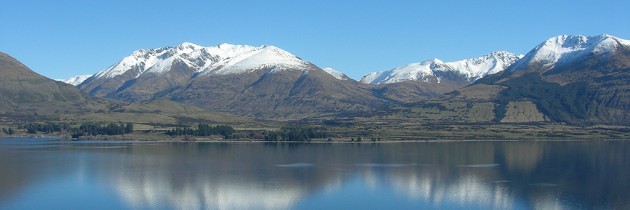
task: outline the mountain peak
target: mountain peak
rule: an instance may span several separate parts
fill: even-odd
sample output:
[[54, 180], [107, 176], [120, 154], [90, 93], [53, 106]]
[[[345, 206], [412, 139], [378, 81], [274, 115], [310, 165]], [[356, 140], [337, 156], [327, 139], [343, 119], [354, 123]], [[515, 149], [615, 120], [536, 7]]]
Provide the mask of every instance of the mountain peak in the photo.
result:
[[124, 58], [119, 62], [100, 72], [95, 75], [96, 78], [112, 78], [117, 76], [126, 74], [132, 77], [138, 77], [146, 73], [155, 73], [160, 74], [170, 71], [172, 66], [173, 62], [180, 62], [202, 74], [199, 75], [224, 74], [231, 74], [258, 69], [264, 67], [280, 67], [286, 69], [296, 68], [297, 69], [302, 69], [309, 63], [304, 61], [288, 52], [277, 47], [264, 45], [259, 47], [255, 47], [246, 45], [236, 45], [225, 43], [211, 47], [204, 47], [189, 42], [185, 42], [174, 47], [167, 47], [151, 49], [147, 50], [143, 49], [135, 51], [130, 55]]
[[618, 47], [623, 46], [630, 47], [630, 41], [618, 38], [614, 36], [606, 34], [602, 34], [594, 36], [570, 35], [562, 35], [550, 38], [539, 45], [531, 51], [520, 61], [511, 67], [509, 71], [512, 71], [525, 68], [532, 65], [539, 65], [542, 70], [549, 70], [555, 66], [570, 62], [576, 59], [579, 59], [592, 53], [600, 55], [603, 54], [615, 53]]
[[552, 49], [558, 49], [566, 51], [569, 50], [582, 50], [601, 51], [605, 51], [614, 50], [615, 44], [620, 44], [627, 40], [625, 40], [606, 34], [593, 36], [571, 35], [564, 35], [553, 37], [547, 40], [539, 46], [542, 50], [543, 48]]
[[236, 45], [228, 43], [223, 43], [216, 46], [216, 47], [220, 49], [229, 49], [234, 48], [239, 46], [241, 45]]
[[483, 57], [487, 57], [500, 58], [513, 57], [515, 56], [521, 58], [525, 56], [522, 54], [517, 55], [513, 53], [506, 51], [495, 51], [493, 52], [492, 52], [483, 56]]
[[55, 79], [55, 80], [63, 82], [74, 86], [78, 86], [79, 85], [92, 76], [93, 75], [77, 75], [79, 76], [74, 76], [67, 79]]
[[422, 62], [421, 61], [421, 65], [437, 64], [440, 64], [445, 63], [443, 61], [437, 58], [433, 58]]
[[331, 75], [337, 79], [342, 80], [348, 80], [349, 78], [348, 76], [341, 72], [333, 68], [328, 67], [326, 68], [322, 68], [325, 72]]
[[175, 47], [181, 50], [184, 49], [195, 49], [202, 48], [202, 47], [196, 44], [189, 42], [184, 42]]

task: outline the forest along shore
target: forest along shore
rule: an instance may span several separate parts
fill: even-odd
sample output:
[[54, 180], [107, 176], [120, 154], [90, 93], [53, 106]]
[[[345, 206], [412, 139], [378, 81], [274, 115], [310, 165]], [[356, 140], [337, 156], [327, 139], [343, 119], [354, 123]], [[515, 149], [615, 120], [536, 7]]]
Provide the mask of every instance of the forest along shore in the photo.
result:
[[349, 126], [323, 126], [319, 125], [270, 128], [236, 128], [226, 125], [218, 125], [198, 124], [194, 126], [152, 127], [130, 123], [122, 123], [74, 125], [57, 125], [49, 123], [47, 124], [30, 124], [17, 126], [1, 127], [0, 137], [45, 138], [58, 138], [72, 140], [120, 140], [143, 141], [170, 141], [223, 142], [353, 142], [357, 143], [368, 142], [376, 143], [381, 142], [436, 141], [481, 141], [532, 140], [613, 140], [630, 139], [630, 127], [620, 126], [577, 126], [554, 124], [496, 124], [482, 125], [460, 124], [425, 124], [407, 125], [401, 128], [394, 125], [385, 125], [357, 124]]

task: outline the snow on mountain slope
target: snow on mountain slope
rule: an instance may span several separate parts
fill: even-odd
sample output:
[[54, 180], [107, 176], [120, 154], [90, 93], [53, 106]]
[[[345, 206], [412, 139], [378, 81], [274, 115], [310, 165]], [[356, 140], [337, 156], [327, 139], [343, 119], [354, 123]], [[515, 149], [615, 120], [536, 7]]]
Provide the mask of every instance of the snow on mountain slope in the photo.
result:
[[242, 45], [223, 44], [212, 47], [204, 47], [191, 43], [186, 42], [174, 47], [167, 47], [145, 50], [138, 50], [110, 67], [95, 74], [95, 78], [112, 78], [126, 73], [131, 70], [138, 70], [135, 76], [136, 78], [145, 73], [151, 73], [160, 74], [169, 71], [174, 62], [178, 61], [183, 63], [201, 73], [200, 75], [223, 74], [236, 74], [265, 67], [273, 67], [279, 69], [298, 69], [305, 68], [309, 63], [279, 48], [272, 46], [264, 46], [257, 47]]
[[429, 78], [436, 77], [438, 83], [441, 79], [441, 73], [454, 73], [471, 82], [476, 80], [489, 74], [493, 74], [504, 70], [523, 56], [521, 55], [516, 55], [512, 53], [503, 51], [496, 51], [481, 57], [452, 62], [444, 62], [438, 59], [433, 59], [418, 63], [413, 63], [386, 71], [369, 73], [362, 78], [359, 82], [371, 84], [394, 83], [405, 81], [420, 81], [429, 82]]
[[508, 71], [516, 71], [514, 70], [522, 69], [534, 64], [540, 65], [541, 69], [548, 70], [558, 65], [570, 62], [592, 53], [597, 54], [601, 54], [614, 53], [618, 46], [623, 46], [630, 47], [630, 41], [622, 39], [606, 34], [594, 36], [564, 35], [551, 38], [542, 43], [525, 55], [525, 57], [514, 64]]
[[238, 74], [248, 70], [250, 71], [265, 67], [273, 67], [277, 70], [292, 69], [305, 69], [308, 63], [282, 49], [272, 46], [261, 46], [263, 47], [253, 48], [247, 51], [240, 53], [233, 57], [228, 57], [210, 65], [203, 69], [202, 70], [204, 75], [213, 74]]
[[331, 75], [337, 79], [342, 80], [348, 80], [349, 78], [348, 76], [341, 72], [333, 68], [324, 68], [321, 70], [323, 70], [327, 73]]
[[55, 80], [59, 81], [76, 86], [82, 83], [87, 79], [93, 75], [79, 75], [66, 79], [57, 79]]

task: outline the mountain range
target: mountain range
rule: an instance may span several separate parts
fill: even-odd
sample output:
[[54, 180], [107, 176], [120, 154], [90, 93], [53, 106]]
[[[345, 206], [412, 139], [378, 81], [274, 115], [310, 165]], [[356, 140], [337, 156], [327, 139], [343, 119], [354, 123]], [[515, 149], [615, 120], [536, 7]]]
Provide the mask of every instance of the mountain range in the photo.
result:
[[509, 52], [499, 51], [475, 58], [449, 62], [433, 59], [384, 71], [368, 73], [359, 82], [332, 68], [321, 68], [286, 51], [273, 46], [254, 46], [222, 44], [217, 46], [205, 47], [190, 43], [183, 43], [177, 46], [135, 51], [117, 63], [89, 77], [78, 77], [67, 81], [93, 97], [102, 97], [131, 102], [147, 102], [159, 99], [166, 99], [203, 108], [210, 111], [222, 112], [267, 119], [301, 119], [318, 116], [370, 115], [397, 105], [431, 107], [435, 104], [444, 104], [455, 101], [467, 104], [463, 109], [473, 114], [481, 107], [492, 114], [484, 114], [482, 121], [511, 122], [530, 122], [545, 121], [556, 122], [625, 124], [629, 123], [630, 97], [630, 66], [630, 42], [610, 35], [592, 36], [558, 36], [545, 41], [525, 55], [517, 55]]
[[386, 71], [376, 72], [369, 73], [361, 78], [360, 82], [370, 84], [388, 84], [406, 81], [419, 81], [440, 83], [443, 80], [451, 80], [455, 81], [460, 80], [472, 82], [489, 74], [494, 74], [504, 70], [518, 60], [524, 55], [516, 55], [512, 53], [503, 51], [497, 51], [480, 57], [451, 62], [444, 62], [436, 58], [419, 63], [413, 63]]
[[376, 85], [373, 89], [375, 93], [393, 102], [411, 103], [438, 97], [444, 94], [471, 84], [473, 82], [487, 75], [497, 73], [502, 71], [522, 57], [522, 55], [516, 55], [512, 53], [503, 51], [497, 51], [480, 57], [451, 62], [444, 62], [438, 59], [433, 59], [418, 63], [413, 63], [400, 67], [385, 71], [369, 73], [361, 78], [360, 83]]
[[[266, 118], [301, 117], [326, 113], [353, 112], [363, 112], [382, 108], [392, 103], [413, 102], [437, 96], [464, 86], [488, 74], [499, 72], [517, 60], [518, 56], [508, 52], [496, 52], [477, 58], [448, 63], [441, 62], [437, 59], [384, 72], [372, 73], [366, 76], [359, 82], [353, 80], [346, 75], [332, 68], [321, 68], [290, 53], [274, 46], [254, 46], [222, 44], [217, 46], [205, 47], [190, 43], [183, 43], [178, 46], [136, 51], [119, 62], [86, 79], [82, 78], [69, 79], [82, 90], [94, 96], [133, 102], [152, 100], [165, 97], [175, 101], [195, 105], [209, 110], [242, 114]], [[378, 75], [369, 81], [370, 75]]]

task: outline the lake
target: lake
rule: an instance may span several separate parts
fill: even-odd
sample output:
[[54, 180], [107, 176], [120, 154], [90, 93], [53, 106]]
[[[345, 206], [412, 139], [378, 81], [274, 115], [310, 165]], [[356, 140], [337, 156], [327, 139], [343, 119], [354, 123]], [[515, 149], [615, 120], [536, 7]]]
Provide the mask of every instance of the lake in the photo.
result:
[[252, 143], [190, 143], [90, 141], [70, 141], [50, 139], [31, 139], [9, 138], [0, 140], [0, 209], [463, 209], [630, 209], [630, 143], [624, 141], [558, 142], [431, 142], [363, 144], [339, 143], [286, 144]]

